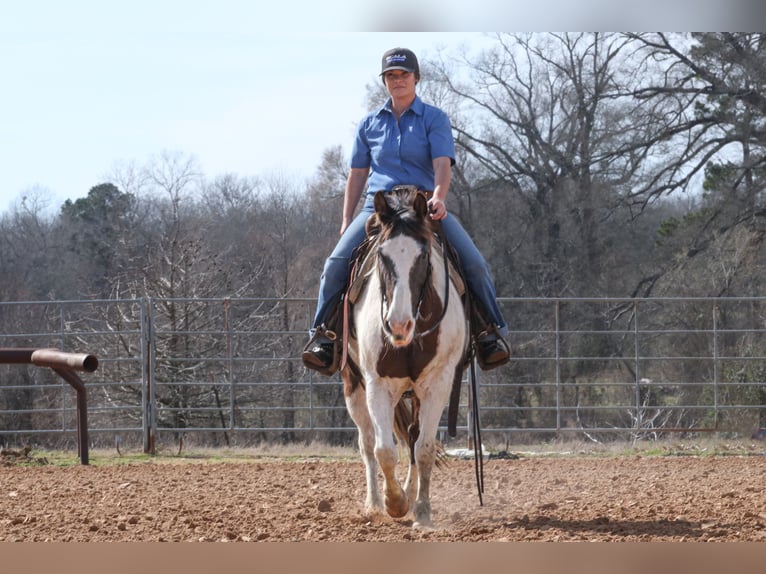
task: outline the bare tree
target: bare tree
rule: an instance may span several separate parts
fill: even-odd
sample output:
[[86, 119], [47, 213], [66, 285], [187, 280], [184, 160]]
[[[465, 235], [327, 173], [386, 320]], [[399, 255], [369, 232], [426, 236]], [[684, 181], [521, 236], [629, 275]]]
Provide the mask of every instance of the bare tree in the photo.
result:
[[469, 188], [474, 210], [479, 202], [490, 205], [487, 210], [504, 209], [497, 204], [510, 204], [507, 244], [517, 245], [515, 256], [529, 261], [528, 268], [515, 264], [514, 269], [523, 276], [528, 292], [546, 295], [596, 294], [610, 277], [602, 263], [608, 240], [615, 236], [605, 231], [610, 224], [622, 226], [627, 215], [619, 210], [624, 191], [642, 172], [644, 155], [625, 150], [647, 139], [646, 127], [656, 119], [657, 111], [630, 95], [630, 85], [645, 64], [633, 59], [634, 43], [621, 34], [593, 34], [497, 35], [497, 47], [465, 62], [468, 78], [442, 66], [442, 80], [459, 98], [459, 105], [452, 113], [458, 144], [470, 161], [468, 169], [458, 176], [456, 185]]
[[[660, 229], [663, 253], [653, 280], [645, 282], [657, 293], [678, 293], [679, 286], [686, 286], [687, 293], [724, 295], [760, 293], [760, 275], [752, 265], [763, 245], [764, 233], [764, 169], [766, 161], [766, 132], [763, 128], [766, 106], [766, 34], [711, 33], [682, 35], [652, 33], [633, 36], [641, 46], [640, 54], [662, 63], [667, 70], [665, 76], [646, 78], [635, 92], [637, 98], [647, 101], [660, 101], [667, 108], [676, 107], [675, 121], [657, 135], [675, 143], [666, 163], [661, 164], [644, 186], [636, 187], [630, 198], [643, 205], [669, 190], [686, 188], [696, 179], [699, 183], [697, 208], [682, 217], [668, 219]], [[720, 272], [708, 273], [712, 267]]]
[[632, 192], [631, 196], [646, 201], [660, 194], [688, 186], [695, 176], [702, 174], [709, 162], [720, 162], [732, 149], [741, 151], [740, 178], [745, 182], [764, 161], [762, 149], [766, 141], [766, 133], [761, 120], [766, 114], [766, 35], [751, 33], [710, 33], [685, 35], [677, 34], [648, 33], [632, 35], [642, 46], [642, 53], [648, 59], [661, 62], [666, 72], [661, 76], [646, 77], [633, 92], [636, 98], [647, 101], [663, 102], [665, 108], [673, 112], [672, 120], [657, 133], [657, 140], [674, 141], [671, 160], [662, 165], [646, 183]]
[[51, 212], [51, 206], [47, 191], [40, 188], [30, 188], [22, 197], [18, 203], [0, 217], [0, 292], [4, 300], [36, 300], [70, 296], [75, 291], [67, 286], [67, 277], [61, 274], [67, 269], [62, 260], [63, 254], [57, 231], [55, 212]]

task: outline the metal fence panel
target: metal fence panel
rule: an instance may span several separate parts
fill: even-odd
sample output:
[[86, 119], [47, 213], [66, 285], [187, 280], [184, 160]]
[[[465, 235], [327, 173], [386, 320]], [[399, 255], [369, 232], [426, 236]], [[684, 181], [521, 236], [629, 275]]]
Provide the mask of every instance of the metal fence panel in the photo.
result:
[[[161, 440], [177, 440], [191, 432], [204, 444], [216, 445], [275, 440], [326, 440], [343, 443], [353, 440], [355, 428], [346, 411], [339, 376], [327, 378], [305, 369], [299, 360], [316, 301], [312, 299], [243, 298], [197, 299], [143, 298], [139, 299], [17, 302], [0, 302], [0, 347], [50, 347], [70, 352], [87, 352], [99, 356], [100, 370], [84, 378], [89, 392], [89, 432], [97, 444], [139, 436], [148, 452]], [[642, 438], [669, 432], [753, 432], [764, 425], [766, 393], [766, 298], [559, 298], [499, 298], [509, 322], [512, 364], [492, 372], [480, 372], [480, 414], [483, 433], [505, 436], [522, 433], [531, 439], [561, 433]], [[0, 441], [32, 440], [54, 444], [66, 443], [76, 431], [74, 398], [65, 385], [43, 370], [0, 364]], [[467, 428], [467, 391], [464, 387], [458, 427], [463, 434]]]

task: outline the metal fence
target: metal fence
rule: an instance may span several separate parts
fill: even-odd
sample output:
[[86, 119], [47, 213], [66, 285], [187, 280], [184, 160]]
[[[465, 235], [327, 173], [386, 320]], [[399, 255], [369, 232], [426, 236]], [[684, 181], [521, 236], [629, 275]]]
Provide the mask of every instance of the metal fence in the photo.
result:
[[[171, 443], [193, 435], [198, 443], [211, 446], [252, 444], [267, 441], [320, 441], [350, 443], [356, 429], [346, 413], [339, 376], [328, 378], [304, 368], [299, 358], [313, 313], [314, 299], [239, 298], [207, 299], [138, 298], [121, 300], [0, 302], [0, 348], [40, 347], [97, 355], [99, 371], [84, 377], [88, 392], [89, 435], [94, 446], [139, 440], [149, 452], [161, 441]], [[658, 298], [636, 299], [600, 298], [499, 298], [511, 328], [512, 364], [490, 372], [479, 372], [481, 425], [483, 434], [501, 440], [543, 440], [566, 432], [605, 441], [611, 437], [654, 438], [666, 433], [728, 432], [748, 435], [764, 427], [766, 392], [766, 298]], [[76, 405], [72, 390], [45, 370], [17, 365], [0, 365], [0, 441], [64, 445], [76, 440]], [[467, 436], [467, 392], [465, 388], [457, 427], [462, 437]]]

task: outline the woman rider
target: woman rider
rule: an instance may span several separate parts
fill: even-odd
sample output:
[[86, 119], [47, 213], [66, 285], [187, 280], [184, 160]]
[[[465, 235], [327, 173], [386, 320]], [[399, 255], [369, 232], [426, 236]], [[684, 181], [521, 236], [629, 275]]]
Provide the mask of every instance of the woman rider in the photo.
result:
[[[469, 290], [489, 328], [485, 328], [475, 335], [479, 363], [484, 369], [494, 368], [509, 361], [509, 349], [502, 337], [507, 336], [508, 330], [496, 300], [496, 292], [488, 265], [459, 221], [447, 211], [446, 202], [451, 176], [451, 168], [455, 162], [454, 142], [450, 121], [442, 110], [421, 100], [416, 93], [416, 85], [420, 78], [419, 64], [414, 53], [406, 48], [395, 48], [385, 52], [382, 59], [382, 78], [390, 97], [382, 107], [367, 114], [359, 124], [352, 150], [349, 175], [346, 182], [340, 240], [326, 261], [321, 278], [316, 312], [311, 331], [312, 337], [302, 355], [305, 366], [327, 374], [334, 358], [334, 344], [324, 333], [323, 328], [346, 287], [352, 254], [365, 238], [365, 222], [374, 213], [373, 198], [377, 190], [391, 191], [396, 185], [414, 185], [423, 190], [433, 190], [428, 201], [431, 218], [440, 221], [443, 233], [458, 255]], [[354, 218], [354, 212], [362, 194], [366, 189], [366, 200], [359, 214]]]

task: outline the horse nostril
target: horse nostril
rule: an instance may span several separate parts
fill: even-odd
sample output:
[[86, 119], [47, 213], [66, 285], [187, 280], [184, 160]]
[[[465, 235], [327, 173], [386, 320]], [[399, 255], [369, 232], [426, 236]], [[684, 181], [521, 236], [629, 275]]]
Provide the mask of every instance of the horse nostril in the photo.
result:
[[408, 332], [412, 330], [414, 323], [411, 319], [401, 322], [396, 322], [391, 325], [392, 331], [403, 334]]
[[403, 343], [409, 340], [414, 328], [415, 323], [411, 318], [406, 320], [398, 321], [385, 321], [387, 330], [393, 341]]

